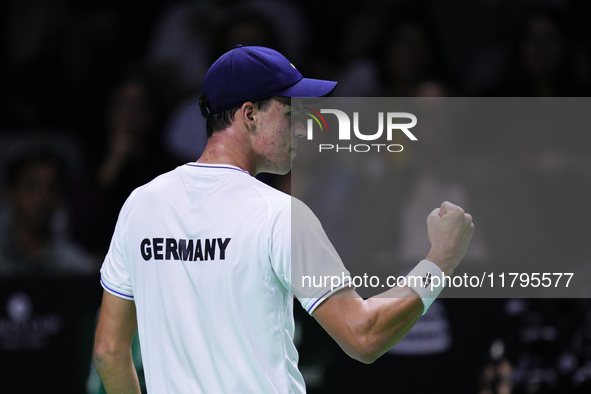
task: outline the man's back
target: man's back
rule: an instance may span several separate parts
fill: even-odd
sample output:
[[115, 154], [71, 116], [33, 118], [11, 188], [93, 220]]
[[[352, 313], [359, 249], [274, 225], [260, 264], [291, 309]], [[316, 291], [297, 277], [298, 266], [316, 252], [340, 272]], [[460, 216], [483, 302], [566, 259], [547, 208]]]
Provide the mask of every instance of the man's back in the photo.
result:
[[290, 292], [290, 197], [261, 183], [244, 171], [230, 165], [207, 165], [194, 163], [182, 166], [157, 178], [134, 192], [123, 207], [111, 246], [102, 271], [103, 287], [119, 296], [132, 296], [136, 306], [139, 334], [145, 366], [148, 390], [159, 393], [209, 392], [304, 392], [303, 380], [297, 368], [297, 352], [293, 344], [293, 305]]

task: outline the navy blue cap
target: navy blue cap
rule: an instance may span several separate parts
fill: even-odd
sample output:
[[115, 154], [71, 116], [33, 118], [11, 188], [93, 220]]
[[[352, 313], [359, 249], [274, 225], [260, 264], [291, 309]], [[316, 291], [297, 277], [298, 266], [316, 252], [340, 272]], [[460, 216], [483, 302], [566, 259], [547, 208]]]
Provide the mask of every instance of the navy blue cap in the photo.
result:
[[287, 97], [321, 97], [331, 94], [338, 82], [303, 78], [302, 74], [281, 54], [273, 49], [262, 47], [237, 45], [236, 47], [223, 55], [212, 65], [206, 74], [203, 83], [201, 103], [203, 116], [208, 116], [241, 105], [247, 101], [254, 101], [272, 96]]

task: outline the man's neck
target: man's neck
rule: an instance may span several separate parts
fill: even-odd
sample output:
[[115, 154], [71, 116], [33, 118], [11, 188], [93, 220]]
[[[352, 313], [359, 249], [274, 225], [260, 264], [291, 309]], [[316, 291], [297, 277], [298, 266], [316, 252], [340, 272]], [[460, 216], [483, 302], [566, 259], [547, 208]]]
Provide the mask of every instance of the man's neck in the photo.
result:
[[249, 172], [251, 176], [256, 176], [256, 159], [254, 154], [249, 147], [250, 145], [246, 135], [232, 128], [215, 133], [209, 138], [207, 144], [203, 153], [197, 162], [207, 164], [225, 164], [235, 166]]

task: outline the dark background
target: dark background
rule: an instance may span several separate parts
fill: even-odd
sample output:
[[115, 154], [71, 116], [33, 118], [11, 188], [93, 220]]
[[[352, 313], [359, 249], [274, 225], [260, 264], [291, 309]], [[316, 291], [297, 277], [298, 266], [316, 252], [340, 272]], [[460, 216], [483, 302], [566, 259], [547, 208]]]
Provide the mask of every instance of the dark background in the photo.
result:
[[[0, 188], [4, 191], [0, 206], [3, 239], [11, 241], [0, 250], [0, 268], [16, 262], [16, 269], [0, 271], [0, 332], [6, 341], [8, 329], [23, 333], [39, 318], [54, 314], [60, 316], [60, 330], [36, 350], [3, 341], [0, 350], [0, 392], [84, 393], [90, 369], [94, 319], [100, 302], [99, 270], [121, 205], [132, 190], [162, 172], [198, 158], [203, 146], [205, 131], [196, 104], [203, 75], [214, 59], [237, 44], [270, 46], [285, 54], [305, 76], [340, 81], [336, 96], [470, 96], [521, 97], [539, 96], [588, 97], [591, 78], [590, 3], [584, 0], [560, 1], [480, 0], [256, 1], [220, 0], [184, 2], [145, 1], [6, 0], [0, 6]], [[588, 300], [446, 300], [442, 301], [452, 340], [449, 350], [425, 356], [385, 356], [372, 365], [362, 365], [347, 358], [321, 328], [296, 305], [301, 364], [310, 392], [493, 393], [504, 383], [515, 393], [557, 393], [588, 392], [591, 379], [591, 325]], [[551, 258], [589, 262], [589, 191], [591, 187], [590, 136], [538, 135], [532, 130], [519, 136], [500, 136], [497, 142], [511, 138], [517, 142], [504, 148], [502, 160], [523, 173], [531, 206], [536, 206], [550, 233]], [[50, 151], [65, 163], [58, 204], [46, 207], [45, 231], [37, 240], [48, 249], [58, 235], [85, 252], [90, 270], [37, 270], [22, 245], [13, 220], [16, 201], [7, 174], [12, 163], [32, 151]], [[476, 129], [461, 149], [477, 152], [490, 144], [491, 134]], [[25, 294], [29, 301], [21, 315], [8, 311], [8, 302], [16, 294]], [[289, 193], [289, 177], [262, 176], [261, 180]], [[492, 342], [501, 337], [504, 351], [488, 352]], [[394, 163], [388, 170], [398, 174], [404, 163]], [[323, 225], [340, 225], [329, 217], [323, 218]], [[369, 191], [372, 186], [370, 170], [364, 177]], [[509, 373], [502, 363], [507, 359], [511, 367]], [[27, 193], [41, 193], [33, 187]]]

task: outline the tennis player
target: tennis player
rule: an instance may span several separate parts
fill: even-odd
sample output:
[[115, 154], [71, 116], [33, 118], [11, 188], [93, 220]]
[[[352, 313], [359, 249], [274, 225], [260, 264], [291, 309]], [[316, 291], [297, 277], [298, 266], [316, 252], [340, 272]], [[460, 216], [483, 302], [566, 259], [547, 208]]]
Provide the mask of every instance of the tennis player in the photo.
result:
[[[94, 346], [94, 361], [108, 393], [141, 393], [129, 349], [137, 328], [139, 335], [148, 392], [160, 394], [211, 393], [305, 393], [305, 384], [297, 365], [298, 357], [294, 344], [293, 295], [351, 357], [365, 363], [372, 363], [405, 335], [442, 290], [440, 286], [395, 287], [377, 297], [363, 300], [347, 282], [306, 289], [298, 278], [303, 273], [325, 273], [347, 276], [347, 271], [315, 216], [303, 203], [258, 181], [254, 176], [262, 172], [281, 174], [289, 172], [299, 137], [306, 135], [303, 126], [290, 118], [300, 110], [290, 105], [290, 97], [319, 97], [331, 94], [337, 82], [307, 79], [281, 54], [268, 48], [238, 46], [220, 57], [205, 75], [200, 109], [207, 118], [208, 144], [197, 162], [186, 164], [133, 191], [122, 209], [100, 275], [104, 293]], [[472, 218], [458, 207], [446, 201], [427, 218], [431, 251], [410, 274], [426, 279], [434, 275], [451, 275], [464, 255], [473, 231]]]

